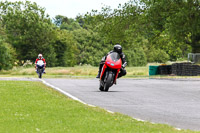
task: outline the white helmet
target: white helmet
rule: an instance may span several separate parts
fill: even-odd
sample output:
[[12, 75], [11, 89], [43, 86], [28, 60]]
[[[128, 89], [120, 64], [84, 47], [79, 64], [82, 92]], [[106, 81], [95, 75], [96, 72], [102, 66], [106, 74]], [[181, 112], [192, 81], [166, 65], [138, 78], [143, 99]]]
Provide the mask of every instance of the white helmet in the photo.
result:
[[42, 54], [39, 54], [38, 57], [38, 59], [43, 59], [43, 58]]

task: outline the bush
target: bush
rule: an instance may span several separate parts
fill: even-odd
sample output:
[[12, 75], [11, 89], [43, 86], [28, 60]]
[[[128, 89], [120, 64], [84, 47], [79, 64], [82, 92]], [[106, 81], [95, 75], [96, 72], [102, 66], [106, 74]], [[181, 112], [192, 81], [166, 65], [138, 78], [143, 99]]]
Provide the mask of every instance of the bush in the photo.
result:
[[135, 48], [130, 51], [125, 51], [124, 54], [126, 55], [126, 59], [128, 63], [128, 66], [143, 66], [147, 65], [147, 59], [143, 49], [141, 47], [139, 48]]
[[43, 55], [46, 60], [47, 66], [48, 67], [52, 67], [56, 66], [57, 59], [56, 58], [56, 54], [53, 47], [51, 46], [53, 45], [49, 45], [45, 50]]
[[159, 49], [151, 48], [152, 49], [148, 50], [146, 54], [147, 54], [148, 58], [148, 62], [154, 62], [163, 63], [167, 62], [170, 58], [168, 54], [163, 50]]
[[0, 70], [8, 70], [13, 68], [14, 64], [15, 60], [16, 62], [15, 57], [16, 57], [15, 55], [15, 51], [10, 44], [6, 43], [2, 40], [0, 40]]

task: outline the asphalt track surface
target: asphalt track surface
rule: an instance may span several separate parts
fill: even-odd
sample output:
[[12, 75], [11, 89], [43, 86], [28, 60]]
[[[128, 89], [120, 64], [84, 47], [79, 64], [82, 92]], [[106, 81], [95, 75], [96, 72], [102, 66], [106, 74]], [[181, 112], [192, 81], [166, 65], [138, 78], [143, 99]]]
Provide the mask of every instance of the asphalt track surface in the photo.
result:
[[[63, 90], [64, 91], [76, 97], [85, 103], [100, 107], [110, 111], [117, 112], [131, 116], [131, 117], [148, 121], [155, 123], [161, 123], [171, 125], [177, 128], [186, 129], [196, 130], [200, 130], [200, 79], [136, 79], [118, 79], [117, 84], [111, 87], [108, 92], [102, 92], [98, 90], [99, 84], [98, 79], [43, 79], [48, 83]], [[36, 80], [34, 79], [20, 79], [23, 80]]]
[[174, 127], [183, 129], [200, 130], [200, 79], [187, 80], [189, 79], [175, 79], [171, 80], [155, 79], [143, 79], [139, 80], [135, 79], [119, 79], [116, 85], [111, 87], [108, 92], [102, 92], [98, 90], [99, 84], [98, 79], [45, 79], [45, 81], [57, 87], [78, 98], [84, 102], [88, 104], [95, 105], [114, 112], [119, 112], [130, 116], [139, 119], [156, 123], [162, 123], [174, 126]]

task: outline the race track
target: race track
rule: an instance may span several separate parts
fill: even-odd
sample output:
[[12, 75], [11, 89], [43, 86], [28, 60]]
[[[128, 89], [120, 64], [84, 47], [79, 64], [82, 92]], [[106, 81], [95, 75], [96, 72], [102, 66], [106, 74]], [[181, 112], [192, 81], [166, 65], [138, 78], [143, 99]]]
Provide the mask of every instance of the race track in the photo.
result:
[[47, 82], [59, 88], [76, 97], [84, 102], [88, 104], [95, 105], [114, 112], [119, 112], [130, 116], [136, 118], [155, 123], [162, 123], [174, 126], [174, 127], [184, 129], [200, 130], [200, 79], [173, 79], [169, 80], [159, 79], [140, 79], [142, 80], [134, 79], [119, 79], [116, 85], [112, 86], [109, 90], [109, 92], [100, 92], [98, 89], [99, 83], [98, 79], [43, 79]]
[[[112, 86], [109, 90], [109, 92], [102, 92], [98, 91], [99, 83], [98, 79], [42, 79], [47, 83], [60, 88], [64, 92], [68, 93], [86, 103], [106, 109], [115, 112], [119, 112], [131, 116], [131, 117], [155, 123], [162, 123], [166, 124], [171, 125], [177, 128], [186, 129], [196, 130], [200, 131], [200, 79], [170, 79], [166, 80], [162, 79], [119, 79], [116, 85]], [[0, 80], [38, 81], [38, 79], [32, 78], [0, 78]]]

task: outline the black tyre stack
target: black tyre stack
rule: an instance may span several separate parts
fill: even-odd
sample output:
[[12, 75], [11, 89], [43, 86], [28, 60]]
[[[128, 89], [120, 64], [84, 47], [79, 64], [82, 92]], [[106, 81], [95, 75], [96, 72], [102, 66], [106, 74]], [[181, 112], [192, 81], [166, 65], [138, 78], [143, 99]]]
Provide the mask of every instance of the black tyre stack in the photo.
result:
[[179, 71], [178, 67], [178, 63], [174, 63], [173, 65], [172, 63], [172, 74], [177, 75], [178, 75], [178, 69]]
[[168, 75], [172, 73], [172, 65], [162, 65], [158, 67], [158, 73], [161, 75]]
[[173, 75], [182, 76], [196, 76], [200, 75], [200, 66], [198, 65], [193, 65], [192, 63], [188, 63], [188, 62], [186, 63], [176, 63], [172, 64], [172, 73]]

